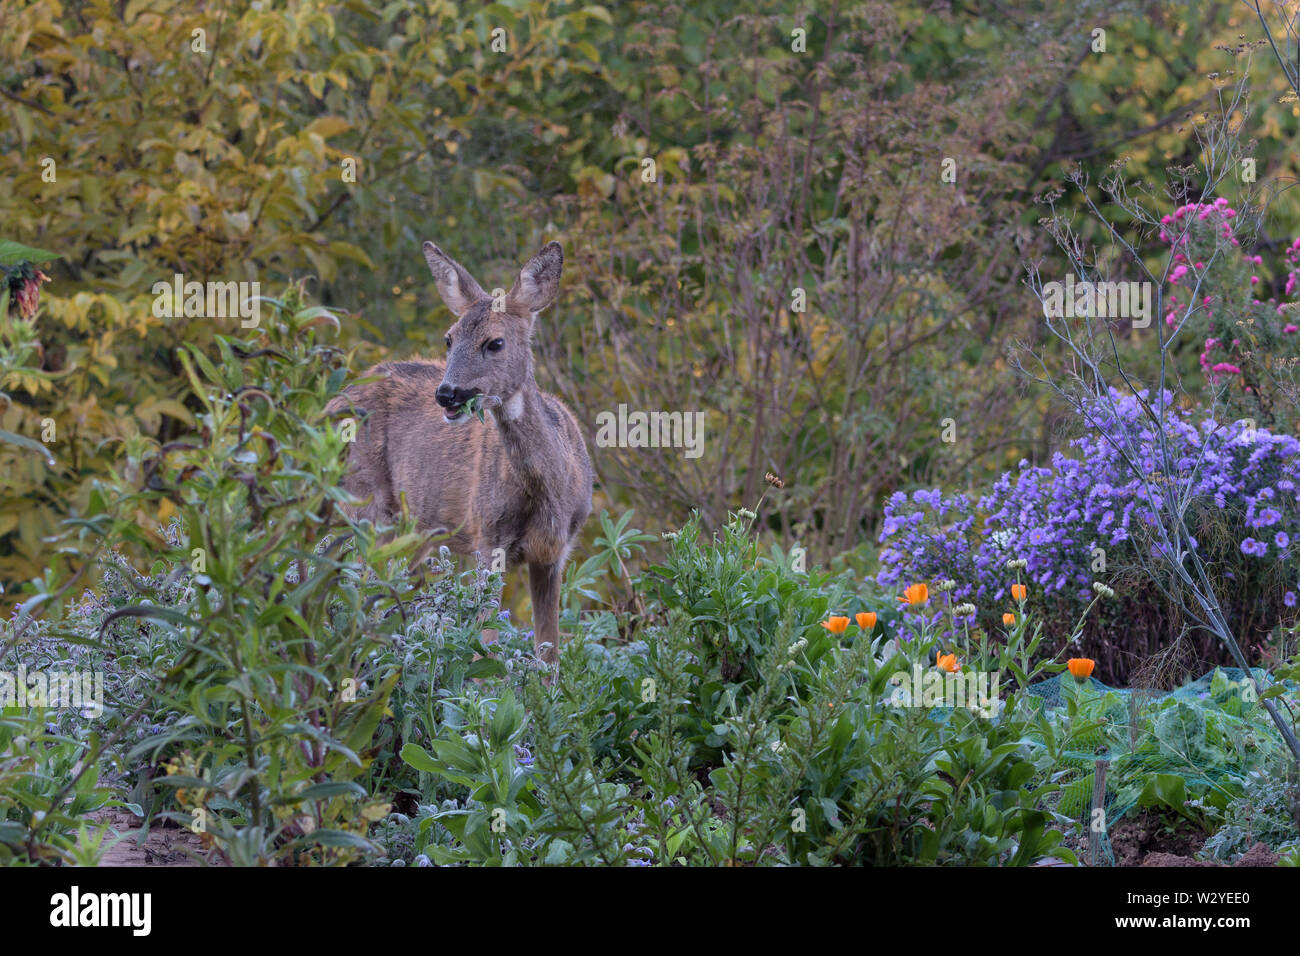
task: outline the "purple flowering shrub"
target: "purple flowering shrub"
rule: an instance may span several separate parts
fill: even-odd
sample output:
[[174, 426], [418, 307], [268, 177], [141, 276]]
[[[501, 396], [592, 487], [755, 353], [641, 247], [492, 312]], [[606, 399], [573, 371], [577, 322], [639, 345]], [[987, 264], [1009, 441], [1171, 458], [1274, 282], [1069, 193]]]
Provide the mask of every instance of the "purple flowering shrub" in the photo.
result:
[[[1093, 426], [1043, 468], [1021, 461], [1019, 474], [1006, 473], [977, 502], [962, 494], [944, 496], [937, 490], [895, 493], [886, 504], [877, 584], [895, 591], [914, 581], [954, 580], [953, 590], [933, 596], [926, 612], [932, 622], [954, 605], [974, 604], [978, 626], [999, 634], [1003, 612], [1017, 612], [1009, 587], [1018, 580], [1029, 585], [1029, 608], [1047, 627], [1046, 653], [1055, 654], [1069, 639], [1098, 582], [1112, 588], [1115, 598], [1100, 601], [1085, 623], [1080, 645], [1071, 655], [1096, 658], [1099, 679], [1122, 684], [1137, 661], [1171, 644], [1187, 623], [1140, 565], [1158, 554], [1153, 522], [1163, 505], [1162, 487], [1172, 482], [1191, 502], [1186, 518], [1198, 554], [1209, 565], [1218, 596], [1242, 646], [1257, 650], [1274, 625], [1295, 621], [1300, 568], [1300, 441], [1240, 422], [1195, 421], [1169, 397], [1165, 431], [1176, 473], [1163, 474], [1158, 438], [1135, 398], [1112, 391], [1114, 409], [1097, 402], [1084, 416]], [[1230, 663], [1212, 636], [1191, 633], [1192, 649], [1203, 661]], [[1127, 436], [1146, 479], [1135, 475], [1108, 438]], [[1006, 565], [1015, 558], [1027, 562], [1019, 573]]]
[[[1208, 386], [1227, 385], [1225, 399], [1229, 417], [1254, 417], [1259, 423], [1291, 431], [1296, 421], [1296, 357], [1300, 348], [1300, 330], [1290, 303], [1279, 303], [1277, 296], [1259, 298], [1268, 288], [1261, 255], [1243, 254], [1233, 227], [1239, 214], [1221, 197], [1210, 204], [1195, 203], [1182, 206], [1163, 218], [1160, 239], [1171, 246], [1172, 258], [1164, 320], [1169, 327], [1176, 326], [1192, 306], [1189, 328], [1204, 343], [1199, 360]], [[1286, 247], [1283, 297], [1290, 299], [1300, 287], [1300, 237]]]

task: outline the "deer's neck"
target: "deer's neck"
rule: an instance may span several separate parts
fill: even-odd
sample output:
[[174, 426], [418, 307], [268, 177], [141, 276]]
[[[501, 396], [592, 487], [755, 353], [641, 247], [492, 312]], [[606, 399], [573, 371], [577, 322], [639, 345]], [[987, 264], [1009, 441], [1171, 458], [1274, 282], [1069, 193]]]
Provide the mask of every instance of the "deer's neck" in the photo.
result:
[[519, 479], [523, 482], [530, 497], [540, 497], [562, 476], [564, 467], [563, 443], [551, 418], [546, 412], [541, 394], [530, 374], [522, 389], [498, 409], [497, 422], [505, 453]]

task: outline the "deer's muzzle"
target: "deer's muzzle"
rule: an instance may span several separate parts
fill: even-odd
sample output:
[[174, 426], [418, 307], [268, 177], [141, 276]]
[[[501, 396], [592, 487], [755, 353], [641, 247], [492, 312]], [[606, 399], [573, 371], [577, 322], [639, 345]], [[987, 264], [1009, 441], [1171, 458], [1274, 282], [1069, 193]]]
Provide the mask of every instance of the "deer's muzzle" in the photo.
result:
[[472, 398], [479, 393], [479, 389], [463, 389], [444, 383], [438, 387], [435, 393], [435, 401], [445, 410], [444, 417], [449, 421], [456, 421], [463, 413], [463, 406]]

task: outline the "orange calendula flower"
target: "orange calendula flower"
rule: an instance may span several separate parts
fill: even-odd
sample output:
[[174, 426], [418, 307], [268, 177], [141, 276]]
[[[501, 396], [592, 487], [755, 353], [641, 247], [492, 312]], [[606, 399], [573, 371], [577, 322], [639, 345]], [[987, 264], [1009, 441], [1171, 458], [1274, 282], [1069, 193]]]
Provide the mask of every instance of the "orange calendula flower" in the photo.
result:
[[1019, 583], [1011, 585], [1011, 594], [1014, 600], [1022, 603], [1027, 597], [1027, 589], [1026, 585]]
[[874, 612], [859, 612], [856, 616], [856, 620], [859, 627], [864, 630], [869, 630], [873, 629], [877, 621], [877, 614]]
[[1009, 627], [1014, 625], [1016, 620], [1015, 614], [1007, 612], [1003, 614], [1002, 620], [1004, 625]]
[[924, 583], [916, 583], [907, 587], [904, 592], [904, 596], [899, 598], [899, 601], [912, 605], [925, 604], [928, 600], [928, 585]]
[[1086, 658], [1068, 659], [1067, 666], [1070, 674], [1078, 680], [1082, 680], [1090, 677], [1095, 666], [1095, 660]]
[[955, 653], [944, 655], [940, 652], [936, 652], [936, 666], [941, 670], [951, 673], [957, 672], [960, 668]]
[[825, 621], [821, 622], [821, 625], [833, 634], [839, 635], [844, 633], [848, 626], [850, 619], [846, 616], [831, 616]]

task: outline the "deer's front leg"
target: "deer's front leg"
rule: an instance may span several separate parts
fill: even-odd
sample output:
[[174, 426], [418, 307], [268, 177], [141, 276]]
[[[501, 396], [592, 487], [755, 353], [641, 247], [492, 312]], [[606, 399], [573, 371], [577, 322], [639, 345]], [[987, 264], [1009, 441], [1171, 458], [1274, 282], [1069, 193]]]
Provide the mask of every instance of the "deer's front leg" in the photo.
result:
[[533, 608], [535, 653], [545, 664], [554, 665], [559, 659], [559, 608], [563, 563], [557, 562], [548, 564], [529, 562], [529, 581]]

